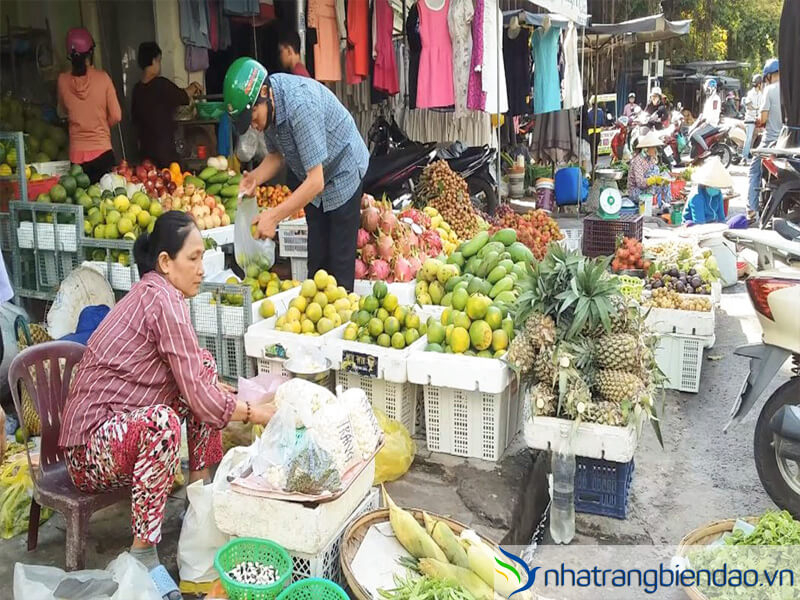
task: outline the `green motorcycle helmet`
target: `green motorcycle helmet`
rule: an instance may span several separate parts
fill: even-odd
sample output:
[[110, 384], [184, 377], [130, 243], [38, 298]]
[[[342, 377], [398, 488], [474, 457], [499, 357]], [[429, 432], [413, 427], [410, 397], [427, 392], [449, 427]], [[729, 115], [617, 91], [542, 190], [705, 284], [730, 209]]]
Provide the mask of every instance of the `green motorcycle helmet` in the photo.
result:
[[226, 109], [237, 131], [240, 135], [246, 132], [250, 126], [252, 109], [259, 102], [261, 87], [268, 84], [268, 71], [261, 63], [249, 57], [240, 57], [233, 62], [226, 72], [223, 85], [223, 97]]

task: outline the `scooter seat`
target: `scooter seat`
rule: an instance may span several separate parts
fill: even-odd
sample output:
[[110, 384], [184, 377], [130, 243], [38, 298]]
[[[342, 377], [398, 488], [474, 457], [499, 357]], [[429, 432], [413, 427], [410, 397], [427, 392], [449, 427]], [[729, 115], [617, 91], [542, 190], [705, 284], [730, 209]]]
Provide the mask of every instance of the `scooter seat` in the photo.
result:
[[770, 429], [779, 436], [787, 440], [800, 443], [800, 406], [786, 405], [776, 412], [770, 421]]

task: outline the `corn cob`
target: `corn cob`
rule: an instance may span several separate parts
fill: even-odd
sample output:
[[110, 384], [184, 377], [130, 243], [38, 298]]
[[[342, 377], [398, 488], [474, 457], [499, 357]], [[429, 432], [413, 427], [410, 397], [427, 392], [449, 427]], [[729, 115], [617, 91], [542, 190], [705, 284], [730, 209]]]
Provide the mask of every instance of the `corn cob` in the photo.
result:
[[466, 552], [459, 542], [452, 530], [445, 522], [436, 520], [424, 511], [423, 518], [426, 530], [429, 534], [443, 551], [450, 563], [465, 568], [469, 568]]
[[419, 569], [422, 574], [441, 579], [447, 582], [459, 585], [471, 595], [476, 600], [496, 600], [495, 594], [492, 590], [483, 580], [470, 570], [460, 567], [428, 558], [424, 558], [419, 561]]
[[445, 563], [449, 562], [446, 556], [433, 539], [409, 512], [398, 507], [383, 488], [384, 503], [389, 507], [391, 525], [397, 539], [404, 548], [415, 558], [433, 558]]
[[[460, 535], [460, 540], [466, 551], [470, 570], [477, 574], [481, 580], [501, 596], [507, 598], [526, 583], [518, 581], [514, 578], [508, 578], [497, 571], [498, 565], [496, 560], [497, 556], [493, 548], [484, 543], [474, 531], [466, 530]], [[515, 594], [514, 598], [520, 600], [531, 599], [530, 591]]]

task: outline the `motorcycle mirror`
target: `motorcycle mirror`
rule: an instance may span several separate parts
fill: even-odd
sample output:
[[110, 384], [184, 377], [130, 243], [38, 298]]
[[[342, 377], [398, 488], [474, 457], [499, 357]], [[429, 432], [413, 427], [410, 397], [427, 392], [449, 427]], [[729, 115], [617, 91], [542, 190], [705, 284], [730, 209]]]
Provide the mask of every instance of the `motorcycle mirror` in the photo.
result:
[[393, 200], [392, 204], [394, 209], [399, 210], [403, 210], [412, 204], [413, 200], [413, 195], [410, 193], [405, 193], [398, 196]]

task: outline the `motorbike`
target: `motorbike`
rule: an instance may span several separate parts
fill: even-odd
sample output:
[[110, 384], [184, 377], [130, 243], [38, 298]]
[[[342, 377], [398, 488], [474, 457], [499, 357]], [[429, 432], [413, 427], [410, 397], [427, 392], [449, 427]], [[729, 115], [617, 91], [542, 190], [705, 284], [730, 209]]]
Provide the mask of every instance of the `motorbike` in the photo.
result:
[[688, 132], [690, 151], [688, 159], [692, 163], [700, 162], [709, 156], [718, 156], [725, 168], [729, 167], [732, 161], [733, 153], [728, 136], [729, 125], [726, 125], [721, 121], [719, 126], [713, 128], [702, 136], [704, 141], [708, 148], [707, 152], [698, 144], [692, 136], [699, 126], [700, 120], [698, 119]]
[[391, 198], [396, 208], [401, 208], [410, 202], [416, 184], [424, 168], [437, 160], [446, 160], [451, 169], [466, 180], [471, 198], [476, 207], [492, 216], [496, 207], [497, 199], [495, 174], [492, 167], [496, 157], [496, 149], [486, 146], [467, 147], [458, 142], [440, 148], [436, 143], [418, 143], [410, 140], [393, 119], [389, 120], [379, 116], [371, 127], [368, 136], [370, 151], [370, 159], [363, 187], [364, 191], [377, 197], [385, 194]]
[[619, 161], [623, 159], [628, 140], [628, 136], [630, 121], [628, 117], [624, 116], [619, 116], [615, 123], [616, 131], [610, 142], [613, 161]]
[[769, 228], [776, 217], [784, 218], [793, 223], [800, 223], [800, 153], [797, 149], [769, 148], [756, 148], [752, 150], [754, 156], [762, 158], [762, 185], [759, 205], [758, 226], [763, 229]]
[[[749, 372], [731, 410], [731, 417], [724, 430], [740, 422], [748, 414], [785, 362], [792, 358], [792, 377], [771, 395], [762, 408], [757, 420], [754, 435], [754, 457], [759, 477], [765, 490], [775, 504], [800, 518], [800, 320], [796, 309], [800, 301], [800, 227], [780, 219], [775, 219], [773, 231], [754, 229], [732, 229], [725, 232], [725, 237], [739, 245], [755, 250], [758, 255], [758, 272], [747, 280], [746, 287], [763, 332], [761, 343], [744, 345], [735, 350], [735, 354], [750, 359]], [[783, 263], [786, 268], [778, 268], [777, 262]]]

